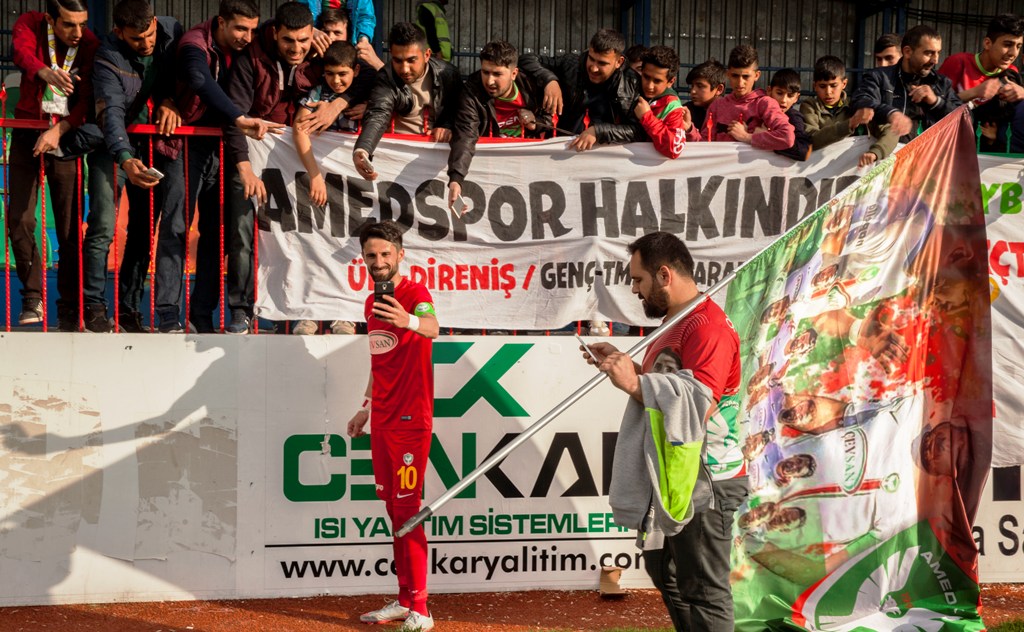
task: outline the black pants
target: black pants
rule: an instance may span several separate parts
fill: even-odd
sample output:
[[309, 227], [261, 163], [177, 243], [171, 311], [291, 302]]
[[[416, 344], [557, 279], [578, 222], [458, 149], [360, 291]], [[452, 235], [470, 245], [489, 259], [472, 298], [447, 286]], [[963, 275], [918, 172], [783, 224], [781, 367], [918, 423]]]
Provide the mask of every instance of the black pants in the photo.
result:
[[252, 317], [255, 295], [254, 284], [254, 235], [255, 209], [252, 201], [244, 196], [244, 187], [236, 166], [226, 164], [225, 176], [227, 180], [226, 193], [229, 197], [227, 203], [226, 229], [227, 275], [226, 284], [227, 302], [232, 312], [240, 310]]
[[[10, 238], [18, 276], [22, 286], [22, 296], [26, 299], [41, 299], [44, 272], [35, 234], [37, 220], [35, 212], [39, 188], [40, 158], [32, 155], [34, 146], [40, 134], [38, 130], [13, 130], [11, 136], [9, 165], [10, 171], [10, 197], [9, 222]], [[81, 198], [77, 186], [77, 168], [75, 160], [60, 160], [51, 155], [44, 155], [43, 162], [49, 193], [49, 201], [52, 207], [60, 262], [57, 267], [58, 307], [70, 316], [78, 312], [79, 282], [79, 262], [81, 214]]]
[[679, 534], [665, 539], [665, 548], [644, 552], [645, 567], [654, 584], [660, 591], [676, 630], [700, 632], [732, 632], [734, 628], [733, 602], [729, 579], [733, 516], [748, 494], [748, 480], [744, 478], [713, 482], [716, 507], [697, 514]]

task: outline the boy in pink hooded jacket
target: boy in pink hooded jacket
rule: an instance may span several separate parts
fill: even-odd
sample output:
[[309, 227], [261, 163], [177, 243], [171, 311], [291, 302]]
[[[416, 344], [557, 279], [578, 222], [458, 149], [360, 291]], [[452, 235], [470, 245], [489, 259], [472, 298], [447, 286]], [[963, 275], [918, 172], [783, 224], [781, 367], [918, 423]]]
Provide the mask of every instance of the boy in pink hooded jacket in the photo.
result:
[[707, 116], [711, 118], [710, 126], [706, 120], [702, 136], [704, 140], [745, 142], [756, 148], [770, 151], [783, 150], [792, 146], [795, 139], [794, 128], [775, 100], [767, 96], [763, 90], [754, 88], [760, 74], [756, 49], [748, 45], [739, 45], [730, 52], [728, 63], [728, 76], [731, 92], [725, 96], [714, 100], [709, 107]]

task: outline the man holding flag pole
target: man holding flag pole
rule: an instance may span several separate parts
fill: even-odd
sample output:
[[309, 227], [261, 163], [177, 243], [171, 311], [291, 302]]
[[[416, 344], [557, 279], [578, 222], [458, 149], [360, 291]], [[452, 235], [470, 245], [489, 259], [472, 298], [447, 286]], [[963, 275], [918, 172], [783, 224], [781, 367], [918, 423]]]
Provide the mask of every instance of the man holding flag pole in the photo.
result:
[[[735, 421], [741, 370], [738, 337], [722, 308], [710, 301], [705, 301], [650, 345], [641, 365], [605, 341], [588, 346], [613, 384], [631, 396], [622, 423], [616, 448], [609, 499], [618, 524], [639, 530], [647, 572], [661, 592], [676, 629], [733, 630], [732, 597], [729, 582], [732, 515], [747, 495], [747, 479]], [[629, 245], [632, 290], [642, 301], [646, 317], [672, 317], [700, 296], [693, 274], [693, 259], [682, 240], [668, 232], [649, 233]], [[664, 354], [673, 356], [680, 371], [668, 373], [651, 372], [658, 358]], [[650, 479], [647, 462], [666, 464], [661, 481]], [[661, 507], [673, 517], [662, 519]]]

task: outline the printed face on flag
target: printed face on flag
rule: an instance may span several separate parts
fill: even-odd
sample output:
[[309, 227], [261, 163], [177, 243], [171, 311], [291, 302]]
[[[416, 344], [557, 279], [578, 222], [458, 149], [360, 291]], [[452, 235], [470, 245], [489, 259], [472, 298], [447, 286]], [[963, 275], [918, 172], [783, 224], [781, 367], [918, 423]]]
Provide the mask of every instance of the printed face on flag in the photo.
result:
[[[891, 169], [871, 173], [821, 209], [766, 252], [730, 286], [726, 309], [740, 333], [745, 381], [742, 424], [748, 429], [742, 447], [752, 485], [751, 497], [737, 513], [734, 555], [737, 630], [764, 629], [764, 620], [784, 620], [802, 629], [804, 611], [823, 623], [833, 614], [845, 621], [870, 621], [887, 599], [876, 585], [860, 611], [823, 589], [822, 578], [848, 573], [850, 585], [867, 586], [856, 556], [876, 545], [901, 552], [937, 530], [940, 553], [970, 565], [978, 556], [969, 533], [962, 518], [976, 509], [987, 466], [991, 419], [987, 261], [979, 178], [972, 179], [973, 152], [969, 123], [961, 120], [945, 124], [945, 139], [936, 128], [896, 154]], [[959, 573], [960, 585], [945, 590], [933, 612], [975, 613], [976, 603], [948, 603], [948, 594], [976, 594], [976, 582]], [[935, 597], [909, 590], [901, 593], [908, 611]], [[805, 600], [810, 593], [821, 596], [810, 608]]]

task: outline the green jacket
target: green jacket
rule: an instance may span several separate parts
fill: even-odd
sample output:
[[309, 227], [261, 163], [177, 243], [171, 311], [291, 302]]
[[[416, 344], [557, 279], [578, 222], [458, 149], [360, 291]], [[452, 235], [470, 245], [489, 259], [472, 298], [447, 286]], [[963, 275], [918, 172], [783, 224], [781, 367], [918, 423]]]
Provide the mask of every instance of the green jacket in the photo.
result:
[[[811, 136], [813, 149], [817, 150], [853, 134], [849, 127], [850, 114], [848, 97], [844, 90], [839, 105], [831, 108], [826, 107], [817, 96], [802, 101], [799, 112], [804, 116], [806, 132]], [[892, 153], [899, 141], [899, 137], [889, 133], [889, 125], [876, 126], [872, 123], [868, 125], [869, 134], [876, 140], [869, 149], [880, 161]]]
[[417, 14], [417, 23], [426, 33], [429, 45], [435, 55], [440, 55], [444, 61], [451, 62], [452, 58], [452, 47], [449, 26], [444, 9], [439, 3], [432, 1], [425, 1], [420, 3]]

